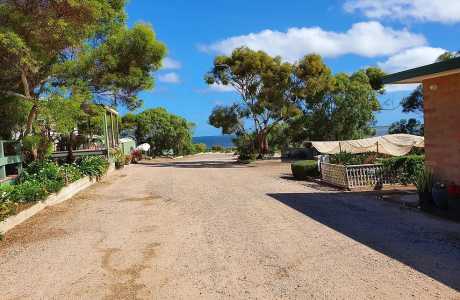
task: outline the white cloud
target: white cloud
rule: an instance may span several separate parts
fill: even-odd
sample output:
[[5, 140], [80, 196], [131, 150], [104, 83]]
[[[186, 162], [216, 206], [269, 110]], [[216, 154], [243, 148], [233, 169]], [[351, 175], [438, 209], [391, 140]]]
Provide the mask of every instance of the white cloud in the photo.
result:
[[441, 48], [423, 47], [417, 47], [415, 48], [407, 49], [388, 58], [386, 61], [377, 63], [378, 66], [388, 73], [392, 73], [421, 66], [429, 64], [434, 63], [439, 56], [447, 51], [447, 50]]
[[167, 57], [163, 60], [162, 65], [162, 69], [179, 69], [183, 66], [182, 65], [180, 62], [169, 57]]
[[179, 83], [181, 82], [180, 78], [178, 74], [174, 72], [170, 72], [170, 73], [163, 74], [158, 76], [158, 80], [161, 82], [166, 83]]
[[460, 1], [456, 0], [349, 0], [345, 3], [344, 7], [346, 11], [351, 12], [359, 11], [369, 18], [374, 18], [378, 19], [389, 18], [405, 20], [412, 19], [419, 21], [426, 21], [446, 23], [455, 23], [460, 22]]
[[213, 84], [209, 86], [208, 89], [213, 92], [220, 92], [224, 93], [229, 92], [235, 92], [235, 89], [230, 85], [225, 85]]
[[391, 55], [406, 49], [425, 45], [427, 42], [423, 35], [412, 33], [406, 29], [400, 30], [396, 30], [389, 27], [385, 27], [377, 21], [355, 23], [350, 29], [344, 32], [326, 31], [319, 27], [291, 28], [286, 32], [267, 30], [256, 33], [251, 33], [247, 35], [236, 36], [208, 45], [203, 45], [199, 47], [202, 51], [219, 53], [229, 55], [236, 47], [246, 46], [254, 50], [262, 50], [273, 56], [280, 55], [284, 60], [292, 62], [297, 60], [303, 56], [310, 53], [317, 53], [327, 57], [335, 57], [348, 54], [354, 54], [367, 57], [371, 57]]
[[385, 85], [385, 91], [388, 93], [399, 92], [412, 91], [416, 89], [418, 85], [419, 84], [387, 84], [389, 85]]

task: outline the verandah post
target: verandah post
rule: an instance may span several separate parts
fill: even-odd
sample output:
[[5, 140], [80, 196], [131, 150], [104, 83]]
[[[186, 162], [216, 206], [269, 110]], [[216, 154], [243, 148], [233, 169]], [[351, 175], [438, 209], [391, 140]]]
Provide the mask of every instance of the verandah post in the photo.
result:
[[2, 161], [3, 161], [4, 156], [4, 152], [3, 141], [0, 141], [0, 174], [0, 179], [2, 179], [6, 178], [6, 170], [5, 166]]

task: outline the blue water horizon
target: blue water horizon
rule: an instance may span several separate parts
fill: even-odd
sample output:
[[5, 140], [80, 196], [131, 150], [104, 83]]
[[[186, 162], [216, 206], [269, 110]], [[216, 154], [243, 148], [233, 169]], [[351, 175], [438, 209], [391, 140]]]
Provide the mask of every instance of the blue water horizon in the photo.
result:
[[194, 144], [202, 143], [206, 144], [208, 148], [210, 148], [217, 145], [222, 146], [225, 148], [228, 148], [235, 147], [233, 140], [236, 137], [233, 135], [221, 135], [219, 136], [201, 136], [193, 137], [192, 139]]

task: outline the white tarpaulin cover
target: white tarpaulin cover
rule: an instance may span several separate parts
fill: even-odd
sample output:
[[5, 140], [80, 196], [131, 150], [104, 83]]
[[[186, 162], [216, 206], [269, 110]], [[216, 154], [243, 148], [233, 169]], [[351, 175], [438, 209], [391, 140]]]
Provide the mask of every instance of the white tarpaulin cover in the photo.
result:
[[402, 156], [408, 154], [413, 147], [424, 148], [424, 138], [419, 136], [404, 134], [394, 134], [392, 135], [388, 135], [356, 140], [339, 141], [319, 142], [312, 142], [313, 147], [323, 154], [336, 154], [342, 152], [346, 152], [356, 154], [360, 153], [373, 152], [395, 156]]
[[146, 152], [150, 150], [150, 145], [148, 143], [144, 143], [144, 144], [139, 145], [136, 149]]

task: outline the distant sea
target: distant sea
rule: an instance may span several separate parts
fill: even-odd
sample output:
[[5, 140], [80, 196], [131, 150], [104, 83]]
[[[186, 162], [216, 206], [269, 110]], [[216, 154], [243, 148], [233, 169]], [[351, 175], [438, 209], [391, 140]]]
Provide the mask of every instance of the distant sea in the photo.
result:
[[376, 132], [375, 136], [382, 136], [388, 134], [388, 129], [389, 131], [390, 126], [376, 126], [375, 128]]
[[[212, 147], [214, 145], [220, 145], [226, 148], [233, 147], [234, 147], [233, 141], [231, 140], [235, 137], [232, 135], [222, 135], [220, 136], [205, 136], [193, 137], [193, 143], [202, 143], [206, 144], [208, 148]], [[389, 126], [377, 126], [375, 127], [376, 131], [376, 136], [380, 136], [388, 134], [388, 132]]]
[[205, 136], [193, 137], [193, 143], [202, 143], [206, 144], [208, 148], [210, 148], [215, 145], [220, 145], [226, 148], [234, 147], [232, 140], [235, 137], [232, 135], [222, 135], [220, 136]]

